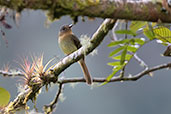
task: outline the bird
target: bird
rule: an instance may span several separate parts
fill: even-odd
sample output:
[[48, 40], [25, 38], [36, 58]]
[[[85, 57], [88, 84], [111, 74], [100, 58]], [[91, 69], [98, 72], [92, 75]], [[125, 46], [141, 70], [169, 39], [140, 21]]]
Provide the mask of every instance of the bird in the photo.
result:
[[[74, 52], [80, 48], [82, 47], [82, 46], [79, 39], [76, 37], [72, 31], [73, 24], [68, 24], [70, 25], [63, 25], [60, 29], [58, 35], [58, 42], [59, 46], [64, 53], [64, 54], [68, 55]], [[87, 67], [85, 63], [85, 57], [84, 57], [82, 58], [77, 62], [80, 64], [80, 65], [84, 74], [84, 78], [85, 78], [87, 84], [90, 85], [92, 84], [92, 80], [89, 72]]]

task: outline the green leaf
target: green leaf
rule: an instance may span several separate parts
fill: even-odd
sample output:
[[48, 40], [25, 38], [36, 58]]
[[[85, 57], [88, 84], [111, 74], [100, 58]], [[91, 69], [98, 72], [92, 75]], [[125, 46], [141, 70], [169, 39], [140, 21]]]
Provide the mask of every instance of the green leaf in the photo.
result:
[[[129, 61], [132, 56], [133, 55], [127, 54], [126, 53], [125, 60], [128, 60]], [[117, 55], [119, 56], [112, 57], [112, 59], [119, 60], [121, 60], [121, 55]]]
[[157, 23], [156, 22], [152, 22], [151, 26], [153, 27], [157, 25]]
[[132, 32], [136, 33], [137, 31], [137, 30], [141, 28], [147, 24], [147, 22], [139, 21], [132, 21], [130, 26], [129, 27]]
[[116, 66], [120, 65], [120, 62], [118, 61], [116, 62], [109, 62], [108, 65], [111, 66]]
[[164, 42], [166, 42], [171, 43], [171, 32], [168, 28], [163, 26], [160, 26], [154, 29], [153, 30], [154, 33], [156, 38]]
[[0, 88], [0, 107], [4, 107], [5, 106], [9, 103], [10, 97], [10, 93], [5, 89], [1, 87]]
[[118, 65], [120, 66], [115, 66], [117, 67], [113, 68], [113, 73], [109, 75], [106, 79], [108, 81], [110, 81], [113, 76], [121, 69], [124, 67], [122, 65]]
[[130, 41], [130, 39], [123, 39], [125, 40], [114, 41], [108, 44], [108, 47], [112, 47], [117, 46], [117, 45], [126, 43]]
[[127, 45], [126, 48], [122, 51], [121, 55], [120, 64], [123, 65], [125, 61], [125, 59], [127, 52]]
[[151, 40], [152, 40], [156, 37], [155, 36], [152, 30], [151, 30], [147, 27], [143, 29], [143, 32], [145, 36]]
[[114, 67], [113, 70], [112, 74], [111, 74], [107, 77], [105, 82], [104, 82], [99, 86], [102, 86], [108, 83], [117, 72], [123, 68], [123, 65], [121, 65]]
[[118, 53], [123, 49], [124, 49], [124, 46], [122, 46], [118, 48], [113, 51], [109, 54], [109, 58], [110, 57]]
[[145, 43], [145, 39], [143, 38], [136, 38], [135, 37], [134, 42], [140, 45], [143, 45]]
[[105, 85], [109, 82], [106, 81], [101, 84], [99, 85], [101, 86]]
[[133, 46], [130, 46], [130, 44], [127, 48], [128, 51], [135, 53], [136, 52], [138, 48], [137, 48]]
[[129, 35], [136, 36], [136, 33], [130, 30], [116, 30], [115, 33], [118, 34], [125, 34]]
[[161, 44], [165, 46], [168, 46], [168, 43], [166, 42], [164, 42], [160, 40], [156, 40], [156, 42]]

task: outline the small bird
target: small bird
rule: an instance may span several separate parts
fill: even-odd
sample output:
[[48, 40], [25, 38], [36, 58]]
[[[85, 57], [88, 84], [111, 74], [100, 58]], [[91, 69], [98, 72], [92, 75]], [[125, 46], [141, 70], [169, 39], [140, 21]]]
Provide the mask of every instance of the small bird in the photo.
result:
[[[61, 49], [66, 55], [68, 55], [72, 53], [77, 50], [82, 46], [79, 40], [73, 33], [71, 29], [73, 25], [74, 24], [69, 24], [71, 25], [65, 25], [61, 27], [58, 35], [58, 42]], [[92, 84], [92, 80], [87, 67], [85, 63], [84, 58], [80, 59], [78, 62], [80, 65], [84, 74], [85, 79], [87, 84], [91, 85]]]

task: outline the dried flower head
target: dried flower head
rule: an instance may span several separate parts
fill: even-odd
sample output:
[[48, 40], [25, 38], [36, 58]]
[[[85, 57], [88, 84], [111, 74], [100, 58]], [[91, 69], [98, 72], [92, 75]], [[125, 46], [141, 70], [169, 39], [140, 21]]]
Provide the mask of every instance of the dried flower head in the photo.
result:
[[43, 77], [47, 76], [48, 72], [50, 71], [51, 67], [47, 69], [46, 69], [49, 64], [53, 59], [50, 60], [50, 62], [49, 60], [47, 64], [43, 65], [43, 54], [39, 56], [32, 56], [32, 61], [29, 61], [28, 57], [23, 58], [22, 61], [23, 61], [22, 64], [19, 65], [22, 67], [22, 71], [25, 77], [24, 76], [25, 83], [23, 84], [26, 84], [30, 86], [33, 85], [38, 84], [42, 82], [42, 79], [46, 79]]
[[[47, 66], [55, 59], [53, 58], [50, 60], [44, 65], [43, 64], [43, 53], [42, 55], [38, 57], [36, 56], [33, 57], [33, 61], [35, 64], [35, 74], [41, 76], [46, 76], [49, 71], [50, 71], [51, 67], [47, 69]], [[52, 65], [52, 67], [53, 67], [53, 66]]]
[[22, 69], [22, 71], [25, 77], [24, 76], [25, 84], [29, 84], [29, 82], [34, 75], [35, 63], [33, 62], [31, 63], [28, 59], [28, 57], [25, 58], [24, 57], [22, 61], [24, 62], [21, 64], [20, 65]]

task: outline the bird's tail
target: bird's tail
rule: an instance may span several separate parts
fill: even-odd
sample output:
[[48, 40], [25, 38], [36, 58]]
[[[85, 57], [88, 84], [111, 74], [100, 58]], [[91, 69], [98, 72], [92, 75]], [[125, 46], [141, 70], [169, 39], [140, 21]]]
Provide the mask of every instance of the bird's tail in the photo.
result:
[[85, 78], [87, 84], [91, 85], [92, 84], [92, 80], [87, 67], [84, 60], [82, 59], [78, 61], [80, 62], [79, 63], [81, 67], [84, 74], [84, 78]]

